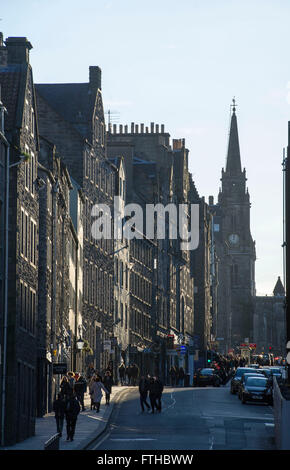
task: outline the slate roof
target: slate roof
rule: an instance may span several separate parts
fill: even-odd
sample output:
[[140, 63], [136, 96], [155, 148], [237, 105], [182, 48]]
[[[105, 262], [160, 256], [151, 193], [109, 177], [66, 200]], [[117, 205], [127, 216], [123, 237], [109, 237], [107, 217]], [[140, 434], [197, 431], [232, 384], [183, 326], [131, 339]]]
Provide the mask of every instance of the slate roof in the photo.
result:
[[24, 67], [21, 65], [12, 64], [4, 67], [0, 67], [0, 75], [1, 95], [1, 99], [8, 112], [8, 113], [5, 117], [5, 130], [8, 131], [12, 130], [14, 126], [19, 127], [21, 126], [22, 117], [19, 113], [19, 104], [22, 98], [22, 104], [24, 101], [24, 96], [22, 97], [21, 76], [24, 71]]
[[91, 91], [89, 87], [89, 83], [68, 83], [62, 84], [36, 84], [35, 86], [36, 90], [59, 115], [69, 122], [86, 138], [88, 134], [88, 124], [91, 119], [92, 108]]

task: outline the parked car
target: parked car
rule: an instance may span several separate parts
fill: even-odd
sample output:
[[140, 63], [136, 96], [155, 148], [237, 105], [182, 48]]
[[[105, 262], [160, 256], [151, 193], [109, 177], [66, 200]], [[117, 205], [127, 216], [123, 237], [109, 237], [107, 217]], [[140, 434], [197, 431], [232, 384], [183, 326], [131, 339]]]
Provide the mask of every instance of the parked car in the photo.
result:
[[237, 389], [237, 393], [240, 400], [241, 398], [241, 392], [243, 385], [245, 385], [249, 377], [264, 377], [264, 374], [263, 376], [262, 372], [254, 370], [254, 371], [246, 373], [243, 374], [240, 381], [239, 381]]
[[244, 405], [248, 401], [252, 401], [265, 402], [270, 405], [274, 404], [273, 403], [272, 387], [269, 381], [266, 377], [253, 376], [248, 378], [246, 382], [242, 385], [240, 393], [241, 393], [241, 400]]
[[194, 378], [193, 380], [194, 386], [203, 386], [210, 385], [218, 387], [221, 383], [221, 379], [218, 374], [216, 370], [211, 368], [203, 368], [203, 369], [196, 370], [198, 371], [194, 374]]
[[283, 370], [279, 367], [271, 366], [269, 368], [273, 376], [275, 376], [278, 383], [282, 383], [284, 378], [283, 374]]
[[236, 394], [238, 390], [239, 381], [240, 381], [243, 375], [244, 374], [250, 372], [256, 372], [257, 369], [248, 367], [238, 367], [236, 370], [235, 374], [232, 379], [231, 382], [230, 392], [233, 394]]
[[261, 366], [260, 365], [256, 363], [252, 363], [251, 365], [250, 363], [248, 367], [257, 369]]

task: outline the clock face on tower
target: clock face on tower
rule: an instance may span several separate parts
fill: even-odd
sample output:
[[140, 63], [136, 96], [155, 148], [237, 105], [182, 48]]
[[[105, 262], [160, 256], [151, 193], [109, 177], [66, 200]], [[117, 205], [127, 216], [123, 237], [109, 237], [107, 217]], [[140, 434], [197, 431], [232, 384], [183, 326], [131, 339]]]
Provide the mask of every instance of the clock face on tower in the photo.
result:
[[237, 245], [239, 242], [239, 236], [236, 234], [233, 234], [229, 235], [229, 241], [231, 245]]

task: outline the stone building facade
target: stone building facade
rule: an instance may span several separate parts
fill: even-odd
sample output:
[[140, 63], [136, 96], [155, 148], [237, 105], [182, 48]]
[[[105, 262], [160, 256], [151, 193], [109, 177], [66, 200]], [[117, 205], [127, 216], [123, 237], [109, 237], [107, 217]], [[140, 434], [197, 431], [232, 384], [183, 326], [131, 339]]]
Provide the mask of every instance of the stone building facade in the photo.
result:
[[113, 240], [95, 240], [91, 231], [93, 220], [91, 214], [93, 206], [98, 203], [103, 203], [113, 207], [114, 185], [114, 172], [106, 156], [105, 127], [101, 88], [101, 70], [97, 67], [90, 67], [89, 74], [89, 83], [36, 85], [40, 134], [56, 145], [72, 177], [82, 190], [85, 201], [83, 218], [84, 240], [83, 260], [84, 264], [83, 287], [83, 317], [82, 328], [83, 336], [86, 341], [86, 364], [93, 362], [96, 368], [100, 370], [106, 367], [110, 358], [110, 352], [103, 349], [104, 341], [109, 339], [112, 332], [114, 303], [113, 288]]
[[256, 353], [269, 352], [274, 353], [274, 356], [283, 356], [285, 351], [286, 339], [285, 301], [285, 290], [280, 278], [279, 276], [272, 294], [272, 296], [255, 296], [255, 303], [254, 326], [254, 343], [256, 343]]
[[57, 389], [59, 377], [53, 375], [52, 362], [67, 362], [69, 369], [76, 370], [76, 342], [78, 334], [78, 326], [82, 325], [80, 299], [82, 292], [82, 225], [78, 224], [77, 215], [78, 211], [82, 212], [82, 204], [81, 195], [76, 187], [75, 206], [71, 211], [72, 198], [70, 194], [74, 187], [66, 167], [57, 155], [55, 146], [40, 136], [40, 146], [38, 170], [39, 204], [39, 272], [38, 307], [39, 312], [38, 323], [38, 366], [37, 413], [39, 417], [51, 410], [52, 403]]
[[[0, 83], [2, 92], [2, 101], [7, 110], [5, 121], [5, 134], [10, 146], [10, 164], [18, 164], [10, 169], [9, 216], [9, 253], [8, 296], [7, 360], [6, 369], [5, 418], [4, 441], [7, 446], [33, 435], [35, 423], [35, 402], [37, 359], [37, 326], [38, 308], [37, 304], [38, 278], [38, 194], [36, 183], [39, 144], [36, 115], [36, 104], [32, 72], [29, 62], [29, 52], [32, 47], [29, 41], [22, 37], [9, 37], [1, 47]], [[21, 160], [20, 155], [26, 155]]]
[[[144, 236], [147, 232], [146, 221], [144, 221], [143, 236], [130, 242], [130, 259], [134, 264], [131, 274], [131, 290], [130, 303], [131, 317], [130, 347], [132, 360], [139, 363], [144, 372], [149, 367], [167, 379], [169, 369], [172, 364], [188, 368], [188, 355], [179, 355], [176, 349], [167, 352], [166, 346], [168, 335], [173, 335], [176, 344], [182, 342], [189, 345], [194, 330], [193, 305], [193, 278], [189, 253], [180, 249], [180, 239], [170, 240], [168, 235], [170, 220], [164, 215], [164, 221], [166, 235], [165, 239], [157, 239], [156, 234], [157, 221], [155, 221], [155, 230], [151, 237]], [[108, 128], [108, 156], [123, 155], [127, 178], [127, 203], [137, 203], [145, 210], [148, 204], [189, 204], [189, 186], [188, 153], [183, 140], [175, 140], [171, 148], [169, 134], [164, 131], [164, 127], [151, 123], [150, 128], [132, 123], [130, 128], [120, 125], [118, 133], [116, 125]], [[145, 325], [150, 325], [149, 332]]]

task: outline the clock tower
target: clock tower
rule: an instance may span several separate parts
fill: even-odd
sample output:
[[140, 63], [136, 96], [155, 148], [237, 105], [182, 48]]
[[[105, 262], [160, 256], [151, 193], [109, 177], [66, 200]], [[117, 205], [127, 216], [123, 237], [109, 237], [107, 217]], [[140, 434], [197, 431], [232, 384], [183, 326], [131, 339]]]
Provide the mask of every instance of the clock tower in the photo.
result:
[[233, 99], [226, 165], [226, 169], [222, 169], [221, 187], [218, 198], [218, 203], [215, 207], [214, 226], [214, 234], [216, 249], [219, 260], [219, 277], [217, 323], [217, 337], [222, 338], [220, 345], [225, 353], [231, 348], [245, 342], [247, 338], [251, 341], [253, 334], [253, 323], [255, 287], [255, 243], [252, 238], [250, 228], [250, 196], [246, 184], [246, 170], [241, 168], [241, 163], [239, 142], [235, 100]]

